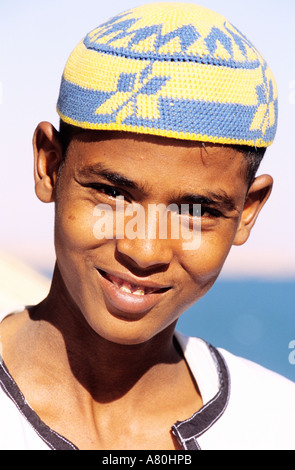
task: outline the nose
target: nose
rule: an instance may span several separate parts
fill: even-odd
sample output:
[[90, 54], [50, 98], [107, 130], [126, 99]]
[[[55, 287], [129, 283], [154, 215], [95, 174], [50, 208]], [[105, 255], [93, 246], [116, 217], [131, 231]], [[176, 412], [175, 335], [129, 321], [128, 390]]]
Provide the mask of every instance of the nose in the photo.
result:
[[117, 250], [120, 255], [128, 259], [129, 263], [131, 261], [132, 265], [142, 269], [167, 267], [171, 263], [173, 256], [173, 251], [168, 240], [152, 239], [151, 240], [147, 239], [143, 240], [138, 238], [133, 240], [125, 238], [117, 241]]
[[[133, 204], [130, 211], [130, 215], [132, 219], [125, 218], [125, 226], [124, 235], [121, 239], [117, 239], [117, 252], [122, 256], [127, 257], [133, 266], [142, 269], [167, 267], [172, 261], [174, 250], [174, 246], [172, 240], [168, 235], [169, 231], [169, 226], [165, 204], [151, 204], [144, 206], [137, 204]], [[135, 236], [133, 230], [134, 225], [137, 228]], [[134, 212], [137, 215], [133, 218]]]

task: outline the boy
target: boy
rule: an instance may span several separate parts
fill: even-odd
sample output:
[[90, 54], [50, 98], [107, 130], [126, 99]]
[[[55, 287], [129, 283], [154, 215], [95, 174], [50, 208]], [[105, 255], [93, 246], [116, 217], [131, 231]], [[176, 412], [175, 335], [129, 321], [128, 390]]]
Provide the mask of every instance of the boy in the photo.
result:
[[294, 449], [295, 387], [291, 382], [254, 364], [217, 349], [200, 339], [184, 337], [174, 330], [179, 316], [208, 291], [215, 281], [232, 246], [245, 243], [260, 211], [270, 195], [273, 179], [267, 175], [255, 177], [262, 155], [274, 139], [277, 119], [277, 92], [273, 76], [264, 60], [249, 41], [220, 15], [192, 4], [161, 3], [142, 6], [121, 14], [89, 33], [74, 50], [65, 67], [58, 103], [61, 124], [59, 133], [47, 122], [39, 123], [34, 136], [36, 194], [42, 202], [55, 202], [55, 233], [56, 263], [50, 293], [42, 303], [5, 318], [0, 327], [3, 361], [0, 367], [0, 414], [1, 418], [0, 445], [1, 449], [160, 449], [164, 450], [233, 449]]

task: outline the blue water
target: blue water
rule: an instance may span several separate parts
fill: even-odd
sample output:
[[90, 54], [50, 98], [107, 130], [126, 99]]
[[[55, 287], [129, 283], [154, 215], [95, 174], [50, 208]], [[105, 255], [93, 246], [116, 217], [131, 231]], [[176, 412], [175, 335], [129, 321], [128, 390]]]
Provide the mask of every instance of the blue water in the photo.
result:
[[290, 361], [290, 357], [294, 358], [293, 350], [289, 348], [290, 342], [295, 340], [295, 280], [289, 281], [263, 281], [257, 280], [235, 281], [219, 280], [207, 294], [204, 298], [186, 312], [180, 319], [177, 326], [178, 330], [191, 336], [200, 336], [215, 346], [224, 348], [236, 354], [256, 362], [287, 377], [295, 382], [295, 366]]

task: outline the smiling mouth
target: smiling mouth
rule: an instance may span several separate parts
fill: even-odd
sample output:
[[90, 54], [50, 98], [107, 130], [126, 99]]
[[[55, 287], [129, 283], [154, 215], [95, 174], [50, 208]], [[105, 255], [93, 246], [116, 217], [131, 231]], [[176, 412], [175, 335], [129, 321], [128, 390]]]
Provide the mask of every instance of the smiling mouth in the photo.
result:
[[112, 283], [116, 288], [125, 293], [134, 295], [139, 296], [144, 296], [150, 294], [163, 293], [169, 290], [171, 287], [161, 287], [163, 288], [155, 287], [149, 287], [141, 285], [137, 285], [118, 277], [108, 273], [100, 269], [99, 270], [100, 274], [106, 279]]

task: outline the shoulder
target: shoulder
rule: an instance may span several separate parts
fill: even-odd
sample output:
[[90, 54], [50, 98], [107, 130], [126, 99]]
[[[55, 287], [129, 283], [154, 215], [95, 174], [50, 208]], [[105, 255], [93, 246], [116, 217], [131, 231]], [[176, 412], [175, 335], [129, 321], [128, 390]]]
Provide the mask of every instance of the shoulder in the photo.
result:
[[[244, 393], [246, 392], [250, 397], [256, 397], [254, 399], [263, 398], [267, 404], [268, 401], [277, 398], [285, 396], [290, 398], [295, 396], [295, 383], [279, 374], [245, 358], [239, 357], [219, 347], [218, 350], [224, 359], [229, 371], [231, 383], [231, 387]], [[295, 403], [293, 407], [295, 414]], [[290, 402], [289, 406], [293, 404]]]
[[35, 431], [25, 416], [25, 409], [30, 409], [31, 414], [35, 413], [30, 408], [9, 373], [4, 364], [2, 362], [0, 357], [0, 420], [1, 424], [0, 429], [0, 450], [45, 450], [49, 448], [46, 444]]
[[[281, 396], [285, 395], [294, 397], [295, 391], [295, 383], [279, 374], [268, 369], [250, 360], [238, 356], [222, 348], [215, 348], [200, 338], [186, 336], [177, 332], [176, 336], [183, 348], [184, 352], [189, 364], [192, 368], [197, 364], [200, 368], [200, 363], [204, 363], [208, 373], [208, 368], [218, 368], [217, 361], [213, 359], [218, 351], [228, 372], [228, 376], [231, 390], [240, 392], [243, 395], [248, 392], [249, 397], [264, 397], [267, 403], [268, 398], [272, 400], [276, 396]], [[294, 402], [294, 411], [295, 409], [295, 399]]]
[[294, 427], [295, 417], [295, 383], [278, 374], [244, 358], [238, 357], [223, 349], [218, 349], [229, 371], [230, 387], [229, 399], [227, 408], [215, 431], [227, 431], [231, 448], [266, 450], [295, 450], [295, 431]]
[[26, 307], [20, 307], [9, 311], [0, 311], [0, 336], [1, 340], [0, 347], [0, 353], [2, 356], [2, 350], [5, 346], [5, 351], [9, 344], [12, 344], [15, 337], [16, 333], [23, 324], [27, 319], [29, 317], [29, 313]]
[[24, 306], [18, 306], [7, 310], [0, 310], [0, 323], [5, 319], [8, 317], [14, 316], [18, 314], [23, 313], [27, 311], [27, 308]]
[[200, 388], [205, 391], [209, 401], [206, 406], [215, 401], [226, 392], [227, 397], [222, 411], [212, 425], [198, 439], [199, 446], [205, 450], [295, 450], [295, 430], [294, 426], [295, 418], [295, 383], [282, 376], [251, 361], [237, 356], [221, 348], [215, 348], [198, 338], [186, 337], [182, 335], [176, 335], [182, 345], [187, 361]]

